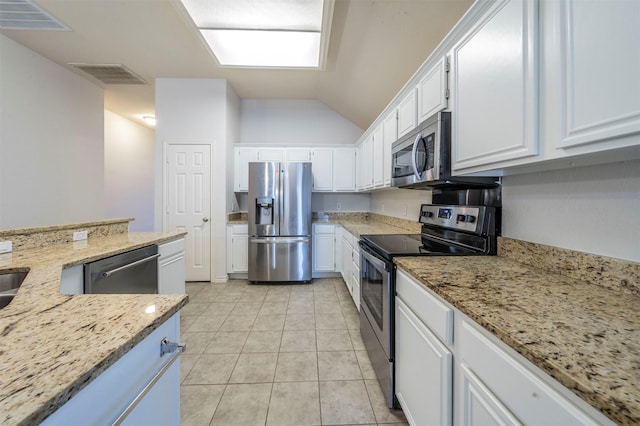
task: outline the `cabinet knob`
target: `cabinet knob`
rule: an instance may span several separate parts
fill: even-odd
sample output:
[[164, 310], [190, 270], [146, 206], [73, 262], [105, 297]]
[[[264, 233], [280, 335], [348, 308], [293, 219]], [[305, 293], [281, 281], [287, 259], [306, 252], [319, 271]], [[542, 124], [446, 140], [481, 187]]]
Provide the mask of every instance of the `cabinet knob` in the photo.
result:
[[205, 217], [201, 220], [206, 223], [207, 222], [209, 221], [209, 218], [207, 217]]

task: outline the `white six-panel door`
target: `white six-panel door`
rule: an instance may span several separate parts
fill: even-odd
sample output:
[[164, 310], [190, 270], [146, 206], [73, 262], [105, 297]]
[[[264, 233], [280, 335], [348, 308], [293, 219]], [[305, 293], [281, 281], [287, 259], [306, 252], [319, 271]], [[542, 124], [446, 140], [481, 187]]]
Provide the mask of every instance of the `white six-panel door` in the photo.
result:
[[166, 206], [168, 231], [186, 231], [186, 281], [211, 281], [211, 239], [212, 225], [210, 221], [211, 215], [211, 146], [205, 145], [168, 144], [167, 149], [167, 189]]

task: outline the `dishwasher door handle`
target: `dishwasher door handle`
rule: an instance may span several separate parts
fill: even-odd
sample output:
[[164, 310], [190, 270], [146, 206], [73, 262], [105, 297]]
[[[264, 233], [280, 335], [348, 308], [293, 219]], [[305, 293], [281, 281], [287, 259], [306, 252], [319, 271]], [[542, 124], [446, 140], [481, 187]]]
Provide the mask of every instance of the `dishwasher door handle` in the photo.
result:
[[103, 272], [99, 275], [105, 278], [106, 278], [117, 272], [121, 271], [140, 264], [145, 263], [154, 259], [158, 258], [161, 254], [155, 254], [139, 260], [122, 266], [117, 268], [112, 269], [108, 271]]

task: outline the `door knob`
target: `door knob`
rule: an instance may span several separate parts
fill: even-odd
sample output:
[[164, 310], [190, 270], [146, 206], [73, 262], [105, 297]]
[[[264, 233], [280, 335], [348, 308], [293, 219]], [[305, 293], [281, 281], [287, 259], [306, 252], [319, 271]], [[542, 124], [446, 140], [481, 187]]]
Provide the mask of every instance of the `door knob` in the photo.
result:
[[209, 218], [207, 217], [205, 217], [201, 220], [206, 223], [207, 222], [209, 221]]

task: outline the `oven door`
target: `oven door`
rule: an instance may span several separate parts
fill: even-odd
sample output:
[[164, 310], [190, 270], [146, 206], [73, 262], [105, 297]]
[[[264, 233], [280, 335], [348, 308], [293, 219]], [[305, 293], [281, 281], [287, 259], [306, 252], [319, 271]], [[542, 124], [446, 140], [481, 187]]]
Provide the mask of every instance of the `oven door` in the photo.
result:
[[392, 312], [391, 303], [393, 295], [391, 294], [392, 264], [374, 255], [372, 251], [365, 246], [361, 246], [361, 274], [360, 278], [361, 294], [361, 309], [368, 320], [378, 341], [384, 350], [388, 360], [393, 360], [392, 329], [393, 323], [391, 318]]

